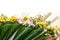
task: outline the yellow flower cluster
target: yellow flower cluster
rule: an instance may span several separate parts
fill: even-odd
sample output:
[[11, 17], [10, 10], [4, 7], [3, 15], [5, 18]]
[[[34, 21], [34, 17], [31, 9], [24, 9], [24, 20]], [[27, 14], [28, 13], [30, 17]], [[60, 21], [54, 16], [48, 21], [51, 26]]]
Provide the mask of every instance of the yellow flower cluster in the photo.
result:
[[49, 24], [47, 27], [43, 21], [42, 21], [38, 22], [38, 24], [39, 26], [44, 25], [42, 26], [48, 30], [52, 30], [53, 29]]
[[18, 20], [19, 19], [13, 16], [10, 18], [8, 18], [8, 17], [4, 19], [1, 15], [0, 17], [0, 22], [7, 22], [5, 21], [13, 22]]
[[49, 25], [46, 27], [47, 30], [51, 30], [51, 32], [53, 28]]
[[13, 16], [10, 18], [6, 18], [6, 22], [7, 21], [13, 22], [18, 20], [19, 19]]
[[6, 18], [6, 21], [10, 21], [11, 23], [11, 18]]
[[0, 22], [5, 22], [4, 18], [0, 16]]
[[11, 17], [11, 21], [17, 21], [19, 19], [13, 16]]

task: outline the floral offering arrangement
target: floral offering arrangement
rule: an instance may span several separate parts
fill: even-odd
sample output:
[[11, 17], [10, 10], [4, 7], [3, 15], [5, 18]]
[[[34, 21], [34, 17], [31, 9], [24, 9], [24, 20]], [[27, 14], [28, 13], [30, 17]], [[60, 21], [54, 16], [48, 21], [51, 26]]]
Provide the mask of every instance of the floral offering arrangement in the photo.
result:
[[59, 17], [54, 18], [52, 21], [46, 21], [46, 17], [47, 18], [52, 14], [50, 13], [46, 14], [48, 15], [43, 16], [39, 15], [35, 17], [29, 17], [25, 15], [25, 16], [22, 17], [24, 18], [18, 18], [14, 16], [10, 17], [8, 17], [2, 14], [1, 16], [0, 14], [0, 40], [9, 40], [14, 34], [14, 38], [13, 36], [12, 40], [56, 40], [60, 31], [59, 27], [57, 25], [55, 28], [51, 26], [51, 23], [55, 21], [56, 19], [57, 18]]

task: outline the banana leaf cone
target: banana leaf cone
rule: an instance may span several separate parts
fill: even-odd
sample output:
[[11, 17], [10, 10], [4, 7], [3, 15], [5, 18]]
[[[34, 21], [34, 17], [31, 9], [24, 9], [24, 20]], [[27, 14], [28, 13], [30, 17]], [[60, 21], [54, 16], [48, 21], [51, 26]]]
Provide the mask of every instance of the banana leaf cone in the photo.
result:
[[[19, 32], [18, 36], [16, 33], [17, 37], [13, 39], [16, 40], [23, 40], [23, 38], [33, 30], [32, 27], [29, 26], [24, 28], [23, 26], [22, 31], [23, 32]], [[20, 29], [19, 31], [21, 31]]]
[[14, 40], [23, 30], [27, 27], [25, 25], [21, 25], [19, 29], [18, 29], [16, 34], [13, 39]]
[[33, 40], [46, 40], [46, 37], [50, 35], [51, 35], [55, 34], [51, 31], [48, 30], [44, 32], [35, 39]]
[[46, 40], [46, 35], [45, 34], [41, 35], [39, 38], [33, 39], [36, 40]]
[[7, 23], [3, 25], [1, 29], [0, 36], [0, 40], [2, 40], [5, 35], [11, 26], [13, 24]]
[[43, 36], [38, 39], [35, 40], [46, 40], [46, 36]]
[[10, 27], [8, 32], [7, 32], [3, 38], [3, 40], [8, 40], [16, 31], [21, 25], [19, 23], [15, 22], [16, 23], [13, 23], [11, 27]]
[[41, 27], [37, 27], [36, 29], [31, 31], [24, 39], [25, 40], [32, 40], [32, 38], [33, 38], [43, 31], [44, 29]]
[[37, 38], [33, 39], [36, 40], [46, 40], [46, 35], [44, 35], [48, 32], [46, 31], [44, 32], [43, 30], [43, 33], [40, 33]]

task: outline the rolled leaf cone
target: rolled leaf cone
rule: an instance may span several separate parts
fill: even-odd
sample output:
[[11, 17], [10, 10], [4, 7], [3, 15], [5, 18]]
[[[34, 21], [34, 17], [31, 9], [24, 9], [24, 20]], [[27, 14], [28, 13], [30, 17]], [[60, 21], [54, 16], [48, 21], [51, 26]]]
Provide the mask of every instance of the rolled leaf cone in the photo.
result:
[[41, 36], [41, 37], [37, 39], [34, 40], [46, 40], [46, 36], [44, 34], [42, 35]]
[[21, 25], [17, 31], [16, 35], [14, 36], [13, 40], [15, 40], [16, 36], [17, 38], [18, 36], [26, 27], [27, 26], [23, 25], [22, 26]]
[[36, 25], [35, 27], [33, 27], [31, 32], [30, 32], [25, 36], [23, 40], [30, 35], [33, 31], [37, 29]]
[[42, 38], [46, 35], [44, 34], [43, 34], [40, 36], [33, 40], [42, 40]]
[[43, 31], [43, 28], [38, 27], [38, 28], [30, 32], [28, 36], [27, 34], [27, 37], [23, 40], [32, 40], [32, 38], [33, 38], [37, 35]]
[[[50, 12], [46, 15], [44, 15], [42, 19], [43, 21], [47, 19], [51, 14]], [[34, 40], [34, 39], [33, 38], [33, 40]]]
[[[32, 28], [28, 26], [28, 27], [25, 28], [14, 40], [23, 40], [24, 37], [31, 31], [32, 31]], [[19, 31], [20, 31], [20, 30], [19, 29]]]
[[[47, 40], [47, 37], [50, 35], [54, 35], [53, 31], [50, 31], [48, 30], [44, 32], [36, 37], [34, 40], [37, 40], [42, 38], [42, 39], [46, 39]], [[43, 37], [44, 37], [45, 38], [43, 38]]]
[[35, 39], [33, 40], [38, 40], [43, 38], [43, 37], [47, 38], [46, 37], [45, 35], [47, 31], [45, 32]]
[[[27, 27], [25, 25], [20, 24], [16, 22], [10, 23], [10, 22], [5, 22], [5, 23], [0, 25], [0, 40], [9, 40], [10, 37], [17, 31], [17, 32], [13, 40], [45, 40], [46, 39], [46, 35], [45, 35], [47, 33], [47, 34], [51, 34], [52, 35], [53, 33], [51, 33], [51, 31], [49, 32], [49, 30], [48, 30], [44, 32], [44, 30], [46, 28], [38, 27], [37, 25], [36, 27], [32, 27], [27, 25]], [[49, 13], [48, 14], [42, 17], [42, 20], [45, 22], [45, 21], [51, 15], [51, 13]], [[58, 17], [57, 17], [50, 22], [50, 25], [51, 25], [51, 23], [52, 23], [57, 20]], [[36, 37], [37, 35], [38, 37]], [[37, 20], [36, 20], [37, 21]], [[47, 25], [48, 26], [48, 25]], [[43, 32], [43, 33], [42, 32]], [[41, 34], [42, 33], [42, 34]]]
[[1, 30], [0, 34], [1, 32], [0, 36], [0, 40], [2, 40], [5, 35], [11, 26], [13, 24], [6, 24], [2, 26]]
[[[52, 23], [58, 19], [58, 17], [56, 17], [51, 21], [50, 22], [50, 26], [51, 24]], [[41, 39], [40, 38], [39, 36], [41, 36], [41, 33], [34, 38], [32, 39], [35, 40], [36, 39], [37, 40], [37, 38]], [[43, 32], [42, 36], [44, 34]], [[46, 30], [46, 32], [47, 32], [47, 31]]]
[[37, 39], [42, 37], [46, 35], [44, 34], [48, 31], [46, 30], [43, 31], [32, 39], [33, 40], [37, 40]]
[[4, 40], [8, 40], [16, 31], [21, 25], [20, 24], [16, 22], [17, 23], [12, 24], [12, 25], [9, 29], [9, 30], [5, 35], [3, 39]]
[[[59, 17], [56, 17], [52, 21], [50, 21], [50, 26], [55, 21], [60, 18]], [[34, 40], [36, 39], [36, 40], [38, 40], [38, 39], [40, 40], [41, 39], [40, 37], [39, 38], [38, 37], [35, 38]], [[36, 39], [36, 38], [38, 38], [38, 39]], [[43, 34], [42, 34], [43, 35]], [[38, 35], [39, 36], [39, 35]]]

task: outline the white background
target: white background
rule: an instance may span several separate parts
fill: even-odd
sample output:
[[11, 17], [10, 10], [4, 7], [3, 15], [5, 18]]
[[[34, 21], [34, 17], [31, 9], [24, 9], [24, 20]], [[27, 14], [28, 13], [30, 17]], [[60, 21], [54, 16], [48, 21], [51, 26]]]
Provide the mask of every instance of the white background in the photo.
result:
[[[47, 19], [52, 20], [54, 17], [59, 16], [60, 16], [60, 0], [0, 0], [0, 13], [2, 13], [10, 17], [10, 16], [14, 15], [18, 17], [20, 17], [22, 13], [24, 13], [28, 14], [29, 12], [29, 16], [33, 16], [39, 13], [42, 14], [40, 15], [47, 14], [49, 12], [51, 12], [53, 14]], [[60, 25], [59, 23], [60, 23], [59, 19], [58, 21], [53, 24]]]

